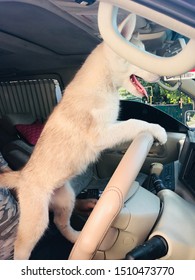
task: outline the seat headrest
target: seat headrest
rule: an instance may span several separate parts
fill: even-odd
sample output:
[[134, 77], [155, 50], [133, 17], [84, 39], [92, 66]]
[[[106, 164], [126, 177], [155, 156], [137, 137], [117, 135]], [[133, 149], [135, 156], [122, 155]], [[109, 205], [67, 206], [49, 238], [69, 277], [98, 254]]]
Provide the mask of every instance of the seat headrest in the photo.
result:
[[5, 115], [1, 118], [4, 120], [4, 119], [9, 121], [13, 126], [19, 124], [30, 124], [34, 122], [35, 122], [35, 117], [30, 113], [10, 113]]

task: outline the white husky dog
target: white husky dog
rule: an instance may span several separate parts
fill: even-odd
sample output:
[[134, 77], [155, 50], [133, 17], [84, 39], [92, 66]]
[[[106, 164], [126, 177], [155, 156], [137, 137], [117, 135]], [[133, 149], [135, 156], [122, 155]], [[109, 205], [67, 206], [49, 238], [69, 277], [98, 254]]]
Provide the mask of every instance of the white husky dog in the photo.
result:
[[[31, 156], [28, 162], [22, 170], [5, 173], [0, 175], [0, 185], [17, 189], [20, 209], [20, 217], [14, 251], [14, 259], [28, 259], [33, 248], [44, 232], [48, 224], [48, 208], [50, 207], [54, 212], [54, 220], [58, 228], [65, 237], [75, 243], [79, 233], [72, 228], [69, 221], [74, 206], [75, 196], [69, 182], [70, 179], [84, 171], [90, 163], [96, 161], [101, 152], [106, 148], [110, 148], [120, 143], [134, 139], [137, 134], [143, 131], [148, 131], [162, 144], [166, 143], [167, 138], [165, 130], [157, 124], [151, 124], [143, 121], [132, 119], [122, 122], [117, 122], [119, 107], [119, 101], [118, 88], [122, 86], [134, 95], [142, 97], [146, 94], [145, 90], [140, 84], [136, 78], [137, 75], [147, 81], [152, 82], [157, 80], [158, 76], [147, 72], [132, 65], [114, 53], [105, 43], [101, 43], [89, 56], [86, 61], [73, 80], [66, 88], [62, 99], [50, 116], [46, 124]], [[132, 38], [136, 20], [135, 16], [131, 15], [121, 24], [120, 29], [121, 34], [129, 40], [139, 41]]]

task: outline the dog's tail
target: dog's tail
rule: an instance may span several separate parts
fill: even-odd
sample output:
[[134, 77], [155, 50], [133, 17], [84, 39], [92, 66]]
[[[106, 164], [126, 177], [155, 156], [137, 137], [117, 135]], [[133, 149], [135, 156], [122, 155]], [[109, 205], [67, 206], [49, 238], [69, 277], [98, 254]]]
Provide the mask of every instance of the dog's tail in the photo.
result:
[[10, 189], [17, 188], [18, 181], [20, 173], [19, 171], [12, 171], [8, 172], [5, 172], [0, 174], [0, 188], [6, 188]]

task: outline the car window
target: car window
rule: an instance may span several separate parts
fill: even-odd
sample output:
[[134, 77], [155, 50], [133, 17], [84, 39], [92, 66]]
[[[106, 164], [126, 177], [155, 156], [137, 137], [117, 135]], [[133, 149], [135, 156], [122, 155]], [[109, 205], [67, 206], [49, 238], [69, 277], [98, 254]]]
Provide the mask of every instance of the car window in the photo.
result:
[[40, 78], [33, 77], [24, 79], [16, 80], [8, 80], [0, 82], [0, 115], [2, 116], [6, 115], [10, 113], [31, 113], [35, 118], [44, 122], [47, 118], [53, 109], [55, 105], [59, 102], [62, 96], [62, 92], [59, 83], [57, 79], [47, 78]]

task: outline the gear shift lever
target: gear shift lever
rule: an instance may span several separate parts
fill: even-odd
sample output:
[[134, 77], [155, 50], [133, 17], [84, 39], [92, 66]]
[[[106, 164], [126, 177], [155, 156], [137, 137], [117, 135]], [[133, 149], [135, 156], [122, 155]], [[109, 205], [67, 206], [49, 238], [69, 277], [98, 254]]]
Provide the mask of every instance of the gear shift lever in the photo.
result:
[[163, 169], [163, 165], [160, 163], [152, 163], [150, 167], [150, 174], [157, 174], [155, 175], [160, 176], [161, 173]]
[[152, 193], [157, 194], [160, 190], [165, 189], [165, 187], [162, 181], [159, 177], [163, 169], [163, 165], [160, 163], [152, 163], [150, 167], [150, 174], [144, 183], [143, 186], [145, 188], [152, 192]]

